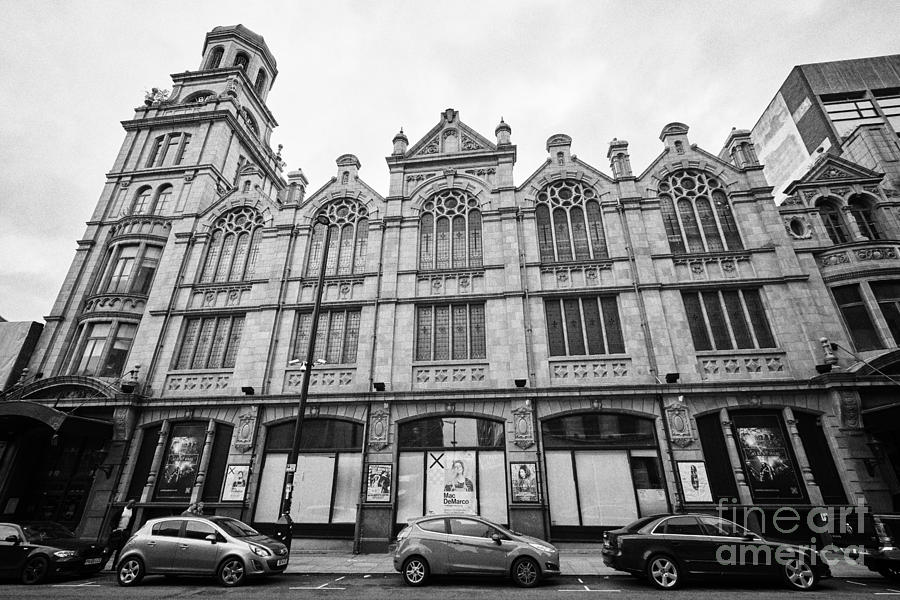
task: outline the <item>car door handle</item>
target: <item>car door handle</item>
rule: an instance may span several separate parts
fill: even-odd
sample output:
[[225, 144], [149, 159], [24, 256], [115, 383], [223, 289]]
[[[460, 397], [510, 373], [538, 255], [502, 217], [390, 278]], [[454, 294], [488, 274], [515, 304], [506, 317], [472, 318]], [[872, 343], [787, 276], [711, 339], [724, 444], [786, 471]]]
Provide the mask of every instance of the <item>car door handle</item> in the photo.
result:
[[676, 547], [682, 545], [682, 542], [678, 541], [673, 541], [672, 540], [671, 545]]
[[458, 540], [454, 540], [449, 543], [453, 544], [458, 545], [462, 544], [462, 542]]
[[151, 546], [155, 546], [156, 544], [156, 542], [154, 541], [150, 541], [146, 543], [148, 544], [146, 545]]
[[179, 544], [179, 548], [181, 549], [185, 549], [185, 550], [189, 548], [189, 546], [185, 544]]

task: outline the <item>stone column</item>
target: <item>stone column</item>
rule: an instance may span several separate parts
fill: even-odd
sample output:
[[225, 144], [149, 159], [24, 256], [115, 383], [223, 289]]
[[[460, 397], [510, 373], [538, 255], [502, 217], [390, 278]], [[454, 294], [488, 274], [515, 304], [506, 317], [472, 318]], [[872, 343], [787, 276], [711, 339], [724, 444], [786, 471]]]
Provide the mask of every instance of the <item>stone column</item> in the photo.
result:
[[732, 434], [731, 423], [727, 409], [724, 408], [720, 410], [720, 420], [730, 462], [734, 475], [737, 486], [740, 504], [749, 505], [753, 503], [749, 488], [746, 481], [736, 443]]
[[798, 463], [798, 469], [801, 474], [803, 482], [806, 486], [809, 497], [810, 503], [814, 505], [823, 505], [823, 500], [820, 489], [814, 478], [803, 444], [796, 426], [796, 422], [791, 407], [784, 407], [782, 412], [789, 436], [789, 440], [791, 444]]
[[844, 216], [844, 220], [847, 225], [849, 234], [852, 241], [868, 241], [868, 238], [862, 235], [861, 231], [855, 216], [848, 207], [840, 209]]
[[194, 503], [200, 500], [208, 468], [211, 458], [211, 454], [215, 433], [216, 424], [214, 420], [210, 420], [207, 428], [204, 446], [202, 451], [200, 464], [191, 495], [190, 502]]
[[156, 449], [152, 461], [147, 481], [142, 492], [140, 500], [141, 503], [146, 503], [150, 501], [155, 484], [162, 461], [166, 442], [168, 438], [170, 423], [168, 419], [163, 421], [160, 430]]

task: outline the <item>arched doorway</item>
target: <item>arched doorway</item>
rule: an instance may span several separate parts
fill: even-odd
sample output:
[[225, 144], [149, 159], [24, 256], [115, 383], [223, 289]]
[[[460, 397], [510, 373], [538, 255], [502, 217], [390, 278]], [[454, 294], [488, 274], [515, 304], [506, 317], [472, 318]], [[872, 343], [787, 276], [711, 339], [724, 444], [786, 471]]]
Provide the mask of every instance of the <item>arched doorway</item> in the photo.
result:
[[410, 518], [431, 513], [449, 513], [478, 514], [499, 523], [508, 523], [504, 422], [485, 418], [465, 416], [447, 415], [421, 418], [399, 423], [398, 428], [399, 464], [398, 470], [396, 526], [401, 526]]
[[[363, 426], [355, 421], [331, 418], [304, 419], [301, 444], [291, 510], [295, 536], [352, 539], [354, 530], [361, 485]], [[290, 420], [268, 426], [266, 437], [264, 461], [257, 494], [254, 521], [267, 529], [278, 520], [287, 457], [292, 445], [295, 420]]]
[[547, 476], [552, 539], [597, 539], [603, 530], [627, 524], [639, 517], [668, 511], [669, 505], [665, 490], [653, 419], [629, 414], [611, 413], [576, 413], [545, 419], [541, 424]]

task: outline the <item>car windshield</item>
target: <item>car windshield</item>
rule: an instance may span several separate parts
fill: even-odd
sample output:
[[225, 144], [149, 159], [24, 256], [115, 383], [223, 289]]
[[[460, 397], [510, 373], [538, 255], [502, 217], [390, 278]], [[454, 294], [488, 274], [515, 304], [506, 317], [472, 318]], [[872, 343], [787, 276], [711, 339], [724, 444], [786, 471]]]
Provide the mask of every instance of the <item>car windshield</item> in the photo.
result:
[[214, 518], [210, 520], [223, 529], [225, 532], [233, 537], [247, 537], [260, 535], [258, 532], [248, 525], [238, 520], [230, 518]]
[[25, 536], [30, 543], [37, 543], [46, 540], [71, 539], [75, 537], [73, 533], [58, 523], [50, 522], [37, 522], [22, 524], [22, 529]]

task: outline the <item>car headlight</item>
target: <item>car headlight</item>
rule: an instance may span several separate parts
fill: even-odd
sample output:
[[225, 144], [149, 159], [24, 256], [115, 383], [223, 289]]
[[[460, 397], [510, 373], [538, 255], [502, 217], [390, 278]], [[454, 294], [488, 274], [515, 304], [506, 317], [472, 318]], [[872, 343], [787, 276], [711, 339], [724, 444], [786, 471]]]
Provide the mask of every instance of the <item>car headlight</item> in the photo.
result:
[[539, 543], [529, 542], [529, 545], [539, 551], [547, 553], [552, 553], [556, 551], [552, 546], [541, 544]]
[[67, 550], [61, 550], [54, 552], [54, 556], [60, 559], [68, 559], [72, 558], [76, 556], [76, 551]]
[[253, 553], [261, 557], [268, 557], [273, 555], [267, 548], [253, 544], [248, 544]]

